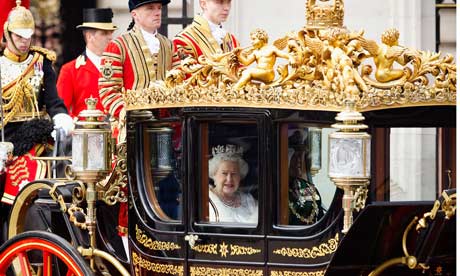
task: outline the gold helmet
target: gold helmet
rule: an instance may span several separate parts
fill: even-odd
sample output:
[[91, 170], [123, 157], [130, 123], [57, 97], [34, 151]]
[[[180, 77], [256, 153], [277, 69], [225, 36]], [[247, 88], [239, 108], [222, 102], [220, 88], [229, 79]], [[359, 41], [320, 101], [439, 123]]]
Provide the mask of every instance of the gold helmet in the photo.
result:
[[34, 34], [35, 25], [32, 13], [26, 8], [21, 5], [21, 0], [16, 0], [16, 6], [10, 12], [8, 16], [7, 20], [4, 25], [4, 33], [8, 40], [10, 32], [14, 33], [20, 36], [28, 39]]

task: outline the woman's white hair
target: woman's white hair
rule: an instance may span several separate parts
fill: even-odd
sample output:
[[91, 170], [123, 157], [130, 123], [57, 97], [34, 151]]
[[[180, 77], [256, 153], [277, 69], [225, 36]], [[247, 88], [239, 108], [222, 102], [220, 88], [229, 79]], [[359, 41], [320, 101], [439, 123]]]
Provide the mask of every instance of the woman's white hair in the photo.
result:
[[213, 157], [210, 159], [208, 164], [209, 168], [209, 177], [214, 180], [214, 177], [221, 162], [224, 161], [229, 161], [236, 162], [239, 167], [239, 171], [241, 179], [244, 179], [247, 175], [249, 169], [248, 164], [242, 157], [243, 149], [237, 146], [228, 144], [229, 145], [213, 147], [212, 151]]

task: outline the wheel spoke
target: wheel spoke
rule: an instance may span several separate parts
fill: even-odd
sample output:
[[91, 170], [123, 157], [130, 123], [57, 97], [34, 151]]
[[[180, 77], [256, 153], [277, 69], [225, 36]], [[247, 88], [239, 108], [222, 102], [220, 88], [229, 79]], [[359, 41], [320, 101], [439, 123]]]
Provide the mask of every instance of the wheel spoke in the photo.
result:
[[25, 276], [31, 276], [30, 267], [30, 265], [26, 252], [20, 252], [18, 255], [19, 260], [21, 268], [22, 275]]
[[49, 252], [44, 251], [43, 254], [43, 276], [51, 276], [53, 275], [52, 270], [52, 265], [51, 256]]

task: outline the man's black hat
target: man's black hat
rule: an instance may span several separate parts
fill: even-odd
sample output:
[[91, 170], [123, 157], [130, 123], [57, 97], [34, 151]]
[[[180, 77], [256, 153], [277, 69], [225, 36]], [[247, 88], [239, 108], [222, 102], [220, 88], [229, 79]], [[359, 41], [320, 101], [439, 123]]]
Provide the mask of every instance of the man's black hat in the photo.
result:
[[89, 9], [83, 9], [83, 24], [76, 27], [78, 29], [83, 29], [88, 28], [92, 29], [111, 30], [116, 30], [117, 28], [112, 22], [113, 14], [112, 9], [108, 8], [93, 8]]
[[128, 4], [129, 6], [129, 11], [131, 11], [134, 9], [146, 4], [153, 3], [161, 3], [162, 5], [166, 5], [170, 3], [170, 0], [129, 0]]

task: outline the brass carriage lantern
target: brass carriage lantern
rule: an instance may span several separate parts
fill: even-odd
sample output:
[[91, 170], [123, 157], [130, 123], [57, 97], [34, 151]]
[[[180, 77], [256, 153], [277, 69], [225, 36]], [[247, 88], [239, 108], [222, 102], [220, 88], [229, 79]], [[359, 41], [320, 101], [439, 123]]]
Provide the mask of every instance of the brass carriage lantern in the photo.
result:
[[329, 176], [337, 187], [344, 190], [342, 202], [344, 213], [344, 224], [342, 232], [347, 233], [353, 222], [353, 211], [358, 210], [364, 207], [367, 196], [367, 187], [369, 183], [370, 175], [370, 155], [371, 137], [367, 132], [360, 131], [368, 127], [357, 122], [364, 120], [362, 114], [355, 109], [355, 103], [352, 101], [347, 101], [345, 110], [336, 116], [336, 120], [343, 122], [331, 126], [340, 130], [329, 135]]
[[76, 178], [86, 183], [101, 181], [111, 170], [111, 149], [110, 145], [111, 139], [111, 131], [108, 122], [104, 121], [104, 113], [96, 108], [97, 99], [88, 97], [85, 101], [87, 105], [87, 109], [79, 113], [79, 119], [76, 123], [76, 127], [74, 131], [72, 142], [72, 171]]
[[[72, 165], [71, 170], [76, 179], [85, 183], [86, 189], [86, 194], [87, 212], [85, 218], [85, 224], [90, 236], [90, 248], [96, 249], [96, 208], [97, 194], [96, 183], [104, 178], [111, 170], [111, 149], [110, 145], [111, 137], [111, 132], [108, 122], [104, 121], [105, 114], [96, 108], [97, 99], [91, 97], [85, 100], [87, 109], [79, 113], [79, 119], [76, 123], [76, 127], [73, 134], [72, 143]], [[95, 268], [93, 257], [90, 262], [91, 267]]]

